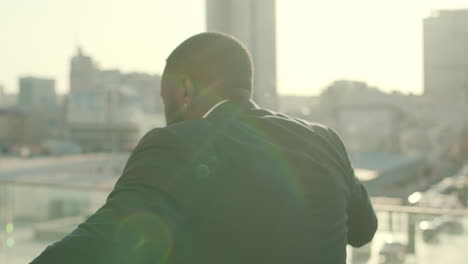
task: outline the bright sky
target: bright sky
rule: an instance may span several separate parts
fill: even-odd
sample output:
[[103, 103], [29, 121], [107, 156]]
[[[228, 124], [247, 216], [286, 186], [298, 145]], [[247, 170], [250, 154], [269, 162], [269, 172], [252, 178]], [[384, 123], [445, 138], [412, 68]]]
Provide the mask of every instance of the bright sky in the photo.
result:
[[[142, 71], [159, 74], [164, 66], [164, 60], [173, 48], [186, 38], [205, 29], [205, 4], [203, 0], [0, 0], [0, 84], [4, 85], [7, 91], [16, 91], [18, 87], [18, 76], [31, 75], [56, 78], [58, 91], [64, 94], [68, 89], [69, 58], [75, 53], [77, 42], [81, 43], [85, 50], [104, 68], [117, 68], [127, 71]], [[316, 94], [335, 79], [350, 79], [363, 80], [388, 91], [393, 90], [420, 93], [422, 89], [422, 19], [437, 9], [468, 8], [468, 0], [328, 0], [324, 1], [308, 0], [277, 0], [277, 25], [278, 89], [281, 94]]]

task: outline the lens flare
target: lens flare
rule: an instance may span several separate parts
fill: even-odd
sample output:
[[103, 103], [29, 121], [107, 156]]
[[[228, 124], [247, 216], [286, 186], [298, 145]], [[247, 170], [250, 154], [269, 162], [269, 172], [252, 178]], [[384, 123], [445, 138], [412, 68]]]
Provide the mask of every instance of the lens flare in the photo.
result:
[[8, 222], [10, 223], [7, 223], [6, 228], [6, 232], [9, 233], [13, 233], [14, 231], [14, 224], [12, 222]]
[[150, 212], [139, 212], [126, 217], [119, 225], [116, 235], [116, 239], [119, 244], [127, 245], [131, 250], [130, 254], [137, 256], [147, 255], [148, 254], [152, 255], [152, 259], [157, 259], [157, 263], [165, 263], [170, 255], [173, 243], [173, 235], [169, 226], [161, 216]]
[[14, 238], [11, 237], [7, 238], [6, 243], [6, 244], [8, 248], [13, 248], [15, 244], [15, 242]]

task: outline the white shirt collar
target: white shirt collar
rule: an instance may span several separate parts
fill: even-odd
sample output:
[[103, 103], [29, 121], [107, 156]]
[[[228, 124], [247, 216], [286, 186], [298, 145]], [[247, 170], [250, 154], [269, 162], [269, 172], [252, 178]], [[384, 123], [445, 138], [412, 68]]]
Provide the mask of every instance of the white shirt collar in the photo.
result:
[[203, 115], [203, 118], [205, 118], [215, 109], [222, 104], [230, 100], [228, 99], [221, 101], [220, 102], [216, 104]]

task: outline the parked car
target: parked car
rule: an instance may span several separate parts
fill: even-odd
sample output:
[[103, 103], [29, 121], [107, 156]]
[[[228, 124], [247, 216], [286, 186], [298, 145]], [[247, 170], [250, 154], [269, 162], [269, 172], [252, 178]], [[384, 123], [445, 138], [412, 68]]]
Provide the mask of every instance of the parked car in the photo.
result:
[[406, 246], [399, 242], [389, 241], [384, 243], [384, 244], [379, 252], [379, 263], [382, 264], [399, 264], [404, 263], [404, 262], [406, 258]]
[[456, 235], [457, 234], [462, 234], [464, 231], [464, 227], [462, 223], [455, 218], [443, 217], [441, 219], [440, 217], [439, 223], [441, 230], [441, 231]]
[[462, 234], [464, 231], [464, 227], [462, 223], [455, 218], [445, 217], [439, 217], [429, 221], [422, 221], [419, 226], [422, 233], [422, 237], [425, 243], [434, 243], [439, 241], [439, 234], [443, 232], [454, 235], [458, 234]]
[[438, 234], [440, 231], [440, 226], [437, 226], [437, 224], [431, 221], [422, 221], [419, 226], [420, 229], [422, 234], [422, 238], [424, 242], [429, 243], [435, 243], [439, 242], [439, 239]]

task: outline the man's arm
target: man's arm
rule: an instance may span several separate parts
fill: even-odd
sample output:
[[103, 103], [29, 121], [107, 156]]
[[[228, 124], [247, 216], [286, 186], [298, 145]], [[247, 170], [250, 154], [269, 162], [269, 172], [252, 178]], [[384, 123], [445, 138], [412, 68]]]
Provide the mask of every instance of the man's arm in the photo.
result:
[[46, 263], [153, 263], [157, 260], [163, 261], [168, 257], [169, 251], [174, 239], [174, 235], [178, 214], [176, 202], [164, 191], [162, 186], [178, 173], [180, 151], [176, 146], [176, 142], [167, 131], [153, 130], [142, 139], [129, 159], [122, 175], [103, 206], [69, 235], [62, 240], [50, 246], [31, 263], [37, 264]]
[[377, 218], [367, 192], [365, 188], [355, 176], [350, 160], [345, 147], [339, 136], [334, 131], [330, 129], [331, 134], [340, 152], [346, 167], [349, 174], [345, 175], [351, 180], [349, 181], [350, 187], [350, 197], [348, 209], [348, 244], [354, 247], [360, 247], [371, 241], [377, 229], [378, 223]]
[[378, 223], [377, 218], [366, 190], [364, 186], [360, 183], [358, 179], [356, 179], [354, 184], [349, 205], [348, 220], [348, 244], [354, 247], [360, 247], [368, 243], [372, 240], [375, 233], [377, 229]]

